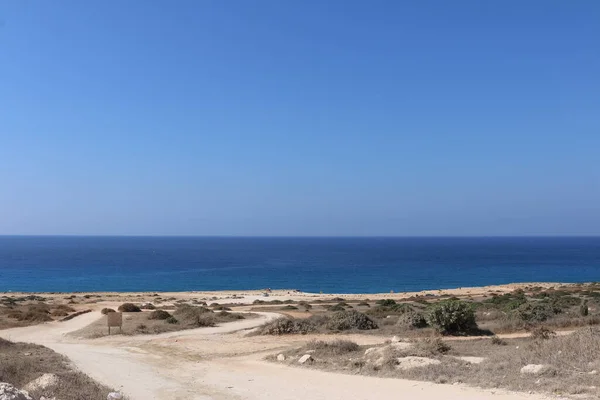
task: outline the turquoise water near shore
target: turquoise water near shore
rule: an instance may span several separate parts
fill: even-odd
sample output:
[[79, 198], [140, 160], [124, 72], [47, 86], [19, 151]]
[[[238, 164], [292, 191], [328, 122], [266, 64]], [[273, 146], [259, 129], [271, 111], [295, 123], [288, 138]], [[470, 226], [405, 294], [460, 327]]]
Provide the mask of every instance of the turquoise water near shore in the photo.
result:
[[2, 236], [0, 240], [0, 291], [172, 291], [280, 288], [329, 293], [368, 293], [446, 288], [535, 281], [570, 282], [600, 281], [600, 237], [544, 238], [260, 238], [190, 237], [64, 237]]

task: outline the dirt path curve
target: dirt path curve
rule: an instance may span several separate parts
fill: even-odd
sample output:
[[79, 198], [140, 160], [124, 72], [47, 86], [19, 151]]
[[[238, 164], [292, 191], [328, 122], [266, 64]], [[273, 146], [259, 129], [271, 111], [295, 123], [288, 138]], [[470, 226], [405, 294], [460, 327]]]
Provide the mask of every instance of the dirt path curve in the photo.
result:
[[303, 399], [320, 400], [372, 400], [395, 399], [448, 400], [546, 400], [545, 396], [485, 390], [460, 386], [438, 385], [432, 383], [339, 374], [301, 368], [292, 368], [261, 361], [263, 354], [305, 339], [299, 338], [286, 339], [261, 337], [246, 337], [239, 331], [260, 325], [267, 319], [277, 318], [277, 314], [263, 313], [259, 318], [233, 322], [219, 327], [198, 329], [152, 336], [113, 337], [94, 340], [76, 340], [65, 334], [78, 330], [97, 320], [101, 314], [93, 312], [63, 323], [55, 323], [0, 331], [0, 338], [42, 344], [70, 358], [77, 367], [98, 381], [119, 389], [132, 400], [260, 400], [264, 399], [291, 400]]

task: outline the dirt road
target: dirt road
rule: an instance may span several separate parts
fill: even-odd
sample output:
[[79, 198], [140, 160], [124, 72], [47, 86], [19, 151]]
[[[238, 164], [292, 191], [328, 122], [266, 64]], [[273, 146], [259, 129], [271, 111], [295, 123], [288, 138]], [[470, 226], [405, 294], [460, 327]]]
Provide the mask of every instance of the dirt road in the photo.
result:
[[[293, 343], [306, 341], [306, 337], [280, 339], [271, 337], [246, 337], [244, 330], [260, 325], [267, 319], [276, 318], [277, 314], [261, 313], [260, 318], [237, 321], [213, 328], [204, 328], [152, 336], [115, 336], [92, 340], [82, 340], [70, 337], [68, 333], [81, 329], [101, 317], [100, 312], [92, 312], [63, 323], [54, 323], [0, 331], [0, 338], [42, 344], [70, 358], [81, 370], [100, 382], [120, 390], [132, 400], [235, 400], [240, 399], [257, 400], [266, 399], [289, 400], [305, 399], [318, 400], [372, 400], [395, 399], [448, 400], [543, 400], [545, 396], [523, 394], [395, 379], [388, 379], [338, 374], [303, 368], [293, 368], [262, 361], [264, 354], [272, 353]], [[361, 336], [361, 343], [377, 342], [382, 338]]]

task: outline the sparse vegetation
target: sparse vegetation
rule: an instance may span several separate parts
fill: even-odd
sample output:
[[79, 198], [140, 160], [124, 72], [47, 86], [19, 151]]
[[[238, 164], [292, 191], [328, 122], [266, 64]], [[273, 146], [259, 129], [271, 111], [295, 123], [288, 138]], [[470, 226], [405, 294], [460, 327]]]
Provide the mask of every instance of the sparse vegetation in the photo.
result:
[[262, 335], [273, 335], [296, 334], [305, 334], [316, 331], [316, 327], [314, 323], [308, 319], [281, 318], [276, 320], [266, 323], [257, 329], [256, 333]]
[[118, 311], [123, 312], [140, 312], [142, 311], [139, 306], [136, 305], [132, 303], [125, 303], [118, 307]]
[[264, 324], [256, 330], [255, 334], [266, 335], [303, 334], [320, 331], [324, 332], [354, 330], [364, 330], [377, 329], [377, 324], [370, 318], [366, 315], [357, 311], [352, 310], [348, 311], [340, 311], [327, 315], [314, 315], [307, 319], [281, 318]]
[[396, 324], [398, 327], [403, 328], [416, 329], [423, 328], [427, 326], [427, 322], [425, 318], [422, 313], [411, 311], [407, 312], [400, 316]]
[[312, 350], [316, 351], [320, 355], [341, 355], [354, 352], [360, 350], [360, 346], [356, 343], [348, 340], [339, 340], [327, 341], [313, 340], [307, 343], [304, 347], [307, 350]]
[[117, 312], [113, 309], [109, 308], [104, 308], [101, 310], [101, 314], [106, 315], [110, 313]]
[[504, 346], [508, 344], [506, 341], [499, 337], [494, 335], [493, 337], [492, 335], [491, 342], [492, 344], [500, 346]]
[[553, 331], [544, 326], [539, 326], [537, 327], [532, 329], [530, 334], [533, 339], [540, 340], [547, 340], [555, 336], [556, 336], [556, 332]]
[[335, 331], [355, 330], [366, 330], [377, 329], [378, 325], [370, 318], [366, 315], [357, 311], [352, 310], [350, 311], [339, 311], [330, 316], [326, 325], [327, 329]]
[[[50, 386], [45, 389], [38, 389], [28, 392], [33, 398], [38, 399], [44, 396], [48, 398], [58, 398], [62, 400], [105, 400], [108, 393], [113, 390], [94, 381], [90, 378], [72, 367], [71, 363], [64, 357], [43, 346], [21, 343], [14, 343], [0, 338], [0, 382], [7, 382], [17, 387], [21, 387], [46, 373], [56, 374], [59, 378], [59, 384]], [[26, 357], [22, 354], [31, 354]]]
[[460, 301], [450, 300], [448, 301], [443, 301], [433, 305], [429, 311], [426, 318], [427, 322], [440, 333], [453, 335], [458, 334], [467, 334], [477, 330], [477, 326], [473, 309], [470, 304]]
[[155, 310], [151, 312], [148, 318], [150, 319], [159, 320], [165, 320], [173, 316], [168, 312], [164, 310]]

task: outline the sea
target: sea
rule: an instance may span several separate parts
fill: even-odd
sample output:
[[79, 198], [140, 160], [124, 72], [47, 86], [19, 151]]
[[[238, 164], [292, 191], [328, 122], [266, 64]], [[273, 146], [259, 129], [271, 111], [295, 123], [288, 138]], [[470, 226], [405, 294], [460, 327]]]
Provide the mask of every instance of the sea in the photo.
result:
[[600, 237], [481, 237], [477, 238], [339, 237], [93, 237], [67, 236], [0, 236], [0, 292], [145, 291], [184, 291], [272, 289], [293, 289], [316, 293], [376, 293], [464, 287], [521, 282], [585, 282], [600, 281]]

